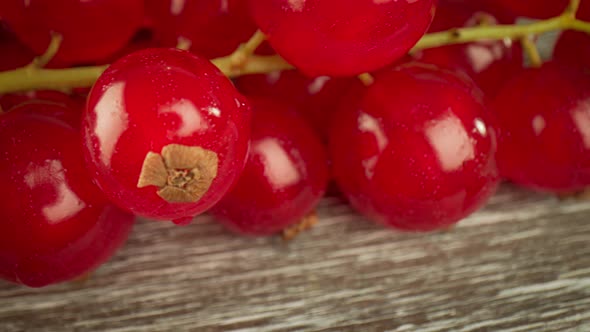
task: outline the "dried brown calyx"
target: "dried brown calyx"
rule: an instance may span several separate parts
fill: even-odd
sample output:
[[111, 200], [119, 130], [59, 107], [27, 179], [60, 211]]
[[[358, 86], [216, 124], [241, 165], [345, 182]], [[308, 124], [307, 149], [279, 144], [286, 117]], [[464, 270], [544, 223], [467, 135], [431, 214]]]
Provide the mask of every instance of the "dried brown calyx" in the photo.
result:
[[317, 213], [314, 211], [312, 211], [296, 224], [282, 231], [283, 240], [288, 241], [292, 240], [301, 233], [310, 229], [317, 224], [318, 220]]
[[199, 147], [195, 147], [176, 144], [170, 144], [163, 148], [161, 154], [150, 152], [146, 155], [139, 178], [137, 185], [138, 189], [149, 186], [155, 186], [159, 188], [157, 194], [166, 201], [173, 203], [193, 203], [198, 201], [207, 192], [216, 176], [218, 171], [218, 157], [215, 152]]

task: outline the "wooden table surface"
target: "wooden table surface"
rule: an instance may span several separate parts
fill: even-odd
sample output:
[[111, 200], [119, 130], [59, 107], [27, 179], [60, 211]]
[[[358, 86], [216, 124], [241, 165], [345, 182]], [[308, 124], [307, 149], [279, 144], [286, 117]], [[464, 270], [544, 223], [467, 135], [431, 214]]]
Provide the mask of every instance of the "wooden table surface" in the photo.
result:
[[228, 233], [205, 216], [191, 226], [175, 227], [167, 223], [139, 222], [127, 246], [84, 283], [70, 283], [37, 290], [0, 283], [0, 331], [363, 331], [590, 331], [590, 202], [572, 199], [560, 201], [552, 197], [521, 191], [505, 186], [487, 208], [466, 220], [452, 231], [430, 234], [403, 234], [387, 230], [363, 220], [337, 198], [326, 198], [319, 209], [321, 221], [315, 228], [287, 244], [278, 238], [262, 239], [243, 238]]

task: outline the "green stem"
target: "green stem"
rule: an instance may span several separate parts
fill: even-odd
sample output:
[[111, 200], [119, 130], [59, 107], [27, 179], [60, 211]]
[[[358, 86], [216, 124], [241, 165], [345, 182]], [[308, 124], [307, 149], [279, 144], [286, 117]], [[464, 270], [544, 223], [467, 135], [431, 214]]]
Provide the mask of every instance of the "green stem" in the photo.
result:
[[542, 65], [543, 61], [538, 49], [534, 41], [532, 36], [526, 36], [521, 39], [521, 44], [529, 60], [532, 67], [539, 67]]
[[530, 35], [536, 35], [556, 30], [561, 30], [570, 28], [590, 33], [590, 24], [576, 20], [568, 16], [563, 15], [554, 18], [525, 25], [505, 25], [483, 26], [468, 28], [461, 28], [435, 33], [425, 35], [415, 46], [411, 51], [418, 51], [424, 49], [433, 48], [447, 45], [467, 43], [482, 40], [499, 40], [508, 38], [517, 40]]
[[38, 68], [42, 68], [46, 66], [53, 58], [60, 48], [63, 37], [62, 35], [55, 33], [51, 33], [51, 39], [49, 44], [45, 53], [39, 56], [35, 57], [28, 67]]
[[566, 15], [572, 17], [570, 18], [575, 18], [576, 15], [579, 9], [581, 2], [581, 0], [570, 0], [568, 6], [565, 11], [563, 15]]
[[76, 87], [91, 87], [99, 76], [109, 66], [93, 66], [89, 67], [84, 67], [64, 69], [37, 69], [33, 67], [25, 67], [10, 71], [0, 73], [0, 93], [5, 93], [44, 89], [54, 90], [63, 89], [68, 89]]
[[287, 62], [281, 57], [277, 55], [269, 56], [261, 56], [253, 55], [248, 57], [243, 64], [236, 66], [235, 59], [233, 55], [223, 57], [212, 60], [212, 63], [218, 67], [226, 76], [232, 78], [244, 75], [266, 73], [283, 70], [294, 69], [294, 67]]
[[258, 47], [266, 40], [266, 36], [264, 34], [261, 30], [257, 30], [249, 40], [245, 43], [240, 45], [236, 51], [231, 54], [231, 65], [235, 68], [243, 68], [245, 65], [249, 57], [253, 55]]
[[[468, 28], [452, 29], [448, 31], [428, 34], [423, 37], [411, 51], [414, 51], [448, 45], [466, 43], [484, 40], [521, 39], [527, 36], [533, 36], [552, 31], [570, 29], [583, 32], [590, 33], [590, 23], [575, 19], [575, 12], [579, 5], [579, 0], [572, 0], [566, 11], [560, 16], [546, 20], [524, 25], [502, 25], [490, 26], [486, 25]], [[83, 67], [64, 69], [45, 69], [30, 65], [16, 70], [0, 72], [0, 93], [6, 93], [39, 89], [66, 89], [76, 87], [90, 87], [108, 66], [99, 66]], [[263, 73], [294, 68], [294, 67], [278, 56], [258, 56], [254, 55], [247, 58], [242, 66], [236, 67], [236, 57], [233, 53], [229, 55], [211, 61], [225, 74], [229, 77], [258, 73]]]

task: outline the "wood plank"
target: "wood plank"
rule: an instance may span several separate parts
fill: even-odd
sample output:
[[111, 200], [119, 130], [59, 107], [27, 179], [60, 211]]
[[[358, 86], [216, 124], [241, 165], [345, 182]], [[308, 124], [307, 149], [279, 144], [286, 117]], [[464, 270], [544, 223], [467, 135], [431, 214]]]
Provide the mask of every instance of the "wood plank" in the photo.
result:
[[84, 284], [67, 284], [36, 290], [0, 283], [0, 331], [257, 331], [590, 331], [590, 203], [576, 200], [560, 201], [554, 198], [522, 191], [505, 186], [484, 210], [469, 218], [451, 231], [431, 234], [401, 234], [371, 224], [355, 214], [338, 198], [325, 198], [319, 210], [321, 221], [317, 227], [287, 244], [277, 238], [263, 239], [242, 238], [228, 233], [205, 216], [189, 227], [175, 227], [166, 223], [140, 222], [126, 247]]

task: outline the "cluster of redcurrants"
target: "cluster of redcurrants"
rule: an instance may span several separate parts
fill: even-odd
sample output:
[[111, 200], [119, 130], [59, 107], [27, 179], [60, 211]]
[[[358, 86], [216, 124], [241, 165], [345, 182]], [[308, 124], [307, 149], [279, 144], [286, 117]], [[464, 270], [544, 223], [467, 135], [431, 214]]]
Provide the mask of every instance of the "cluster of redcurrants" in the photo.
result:
[[[59, 68], [116, 61], [100, 77], [89, 93], [81, 88], [68, 95], [53, 90], [0, 95], [0, 105], [7, 113], [0, 115], [0, 180], [4, 194], [0, 202], [0, 278], [30, 286], [38, 287], [75, 278], [106, 261], [128, 236], [135, 215], [184, 225], [203, 212], [211, 212], [221, 223], [242, 234], [269, 236], [297, 223], [314, 209], [332, 179], [352, 205], [370, 219], [405, 231], [429, 231], [449, 227], [482, 206], [494, 192], [502, 177], [534, 189], [558, 193], [576, 192], [590, 186], [590, 77], [584, 72], [590, 68], [590, 38], [584, 34], [565, 32], [555, 51], [555, 60], [536, 68], [524, 68], [521, 46], [512, 40], [482, 41], [407, 53], [427, 31], [436, 32], [458, 27], [513, 23], [518, 15], [540, 18], [560, 15], [568, 1], [456, 0], [440, 1], [433, 22], [436, 1], [236, 0], [214, 1], [140, 0], [3, 0], [0, 6], [4, 26], [0, 40], [0, 71], [24, 66], [48, 48], [52, 31], [64, 38], [48, 67]], [[260, 28], [269, 42], [258, 50], [266, 55], [275, 51], [298, 69], [243, 76], [230, 81], [208, 59], [229, 54]], [[173, 48], [179, 40], [189, 43], [191, 53]], [[371, 82], [362, 82], [355, 75], [370, 73]], [[583, 2], [580, 15], [590, 11]], [[151, 31], [136, 34], [142, 25]]]

